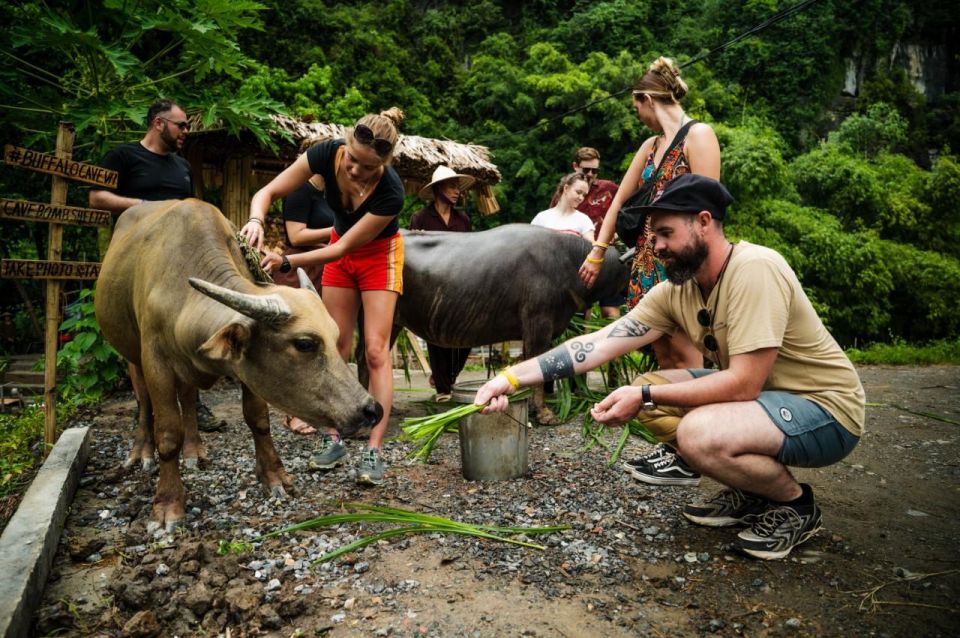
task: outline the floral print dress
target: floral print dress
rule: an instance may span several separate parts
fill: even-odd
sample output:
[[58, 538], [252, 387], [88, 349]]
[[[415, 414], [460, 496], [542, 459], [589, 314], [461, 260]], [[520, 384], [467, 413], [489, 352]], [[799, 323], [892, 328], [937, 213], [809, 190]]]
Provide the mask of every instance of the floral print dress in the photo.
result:
[[[636, 244], [636, 253], [632, 263], [630, 281], [628, 285], [627, 306], [631, 310], [649, 289], [666, 278], [664, 266], [653, 254], [653, 235], [648, 217], [646, 221], [645, 230], [638, 238]], [[660, 141], [658, 137], [647, 159], [641, 177], [640, 188], [650, 180], [655, 180], [650, 199], [656, 198], [662, 191], [667, 182], [676, 177], [690, 172], [689, 165], [684, 153], [683, 143], [671, 150], [657, 172], [654, 158]]]

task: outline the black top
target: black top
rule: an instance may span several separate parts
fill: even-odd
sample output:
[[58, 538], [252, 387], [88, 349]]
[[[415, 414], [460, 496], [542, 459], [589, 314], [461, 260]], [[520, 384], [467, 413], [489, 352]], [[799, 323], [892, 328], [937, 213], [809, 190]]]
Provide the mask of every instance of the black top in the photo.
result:
[[388, 238], [398, 232], [399, 227], [396, 217], [401, 211], [404, 200], [404, 189], [400, 178], [392, 167], [386, 166], [378, 184], [355, 211], [346, 210], [343, 206], [341, 192], [337, 183], [335, 160], [339, 148], [345, 145], [343, 138], [321, 142], [311, 147], [306, 151], [308, 163], [312, 172], [323, 176], [326, 185], [325, 198], [333, 212], [335, 220], [334, 227], [338, 236], [342, 237], [363, 215], [368, 213], [379, 216], [389, 216], [394, 218], [376, 238]]
[[472, 228], [470, 217], [463, 212], [455, 209], [451, 209], [448, 223], [444, 223], [436, 209], [434, 203], [430, 203], [425, 207], [412, 215], [409, 225], [410, 230], [437, 231], [470, 232]]
[[193, 196], [192, 174], [190, 164], [183, 157], [176, 153], [169, 153], [165, 155], [156, 154], [142, 146], [138, 141], [120, 145], [108, 152], [100, 162], [101, 166], [118, 172], [119, 176], [117, 189], [103, 189], [110, 190], [121, 196], [149, 200], [185, 199]]
[[[282, 213], [284, 221], [290, 221], [304, 223], [308, 229], [317, 229], [326, 228], [334, 225], [334, 214], [324, 196], [324, 192], [318, 189], [309, 181], [291, 193], [283, 200]], [[293, 245], [286, 233], [286, 227], [284, 223], [284, 230], [286, 245]]]

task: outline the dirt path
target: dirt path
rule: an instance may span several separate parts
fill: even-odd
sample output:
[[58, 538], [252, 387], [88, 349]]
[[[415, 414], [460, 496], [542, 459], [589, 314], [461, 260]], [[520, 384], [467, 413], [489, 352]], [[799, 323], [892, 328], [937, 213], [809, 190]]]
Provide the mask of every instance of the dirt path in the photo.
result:
[[[381, 488], [363, 491], [352, 483], [349, 465], [323, 475], [306, 472], [306, 460], [317, 437], [296, 436], [278, 428], [275, 436], [287, 467], [298, 476], [299, 494], [284, 501], [268, 500], [253, 478], [250, 437], [240, 422], [237, 391], [227, 384], [203, 397], [231, 425], [222, 433], [204, 435], [211, 449], [210, 466], [188, 476], [188, 524], [172, 538], [152, 537], [144, 531], [155, 477], [114, 472], [126, 451], [132, 401], [120, 399], [104, 404], [95, 418], [95, 450], [71, 514], [36, 627], [36, 635], [87, 636], [258, 635], [279, 636], [645, 636], [957, 636], [960, 625], [960, 367], [899, 368], [869, 367], [860, 369], [869, 400], [867, 434], [853, 454], [835, 467], [796, 472], [814, 487], [824, 513], [824, 530], [782, 562], [759, 562], [732, 551], [733, 530], [702, 529], [682, 521], [678, 510], [694, 496], [717, 488], [707, 480], [696, 489], [648, 487], [607, 464], [608, 453], [599, 446], [584, 452], [578, 423], [530, 431], [530, 472], [523, 479], [488, 484], [462, 480], [456, 436], [445, 437], [426, 466], [403, 462], [408, 443], [389, 444], [389, 481]], [[310, 568], [309, 561], [364, 532], [354, 526], [305, 532], [260, 543], [243, 555], [216, 556], [218, 540], [246, 538], [334, 510], [338, 499], [390, 504], [476, 523], [504, 525], [573, 525], [568, 531], [530, 539], [547, 545], [544, 552], [464, 537], [434, 536], [395, 537], [337, 561]], [[424, 392], [398, 392], [397, 418], [423, 413]], [[363, 442], [350, 441], [348, 447], [354, 460]]]

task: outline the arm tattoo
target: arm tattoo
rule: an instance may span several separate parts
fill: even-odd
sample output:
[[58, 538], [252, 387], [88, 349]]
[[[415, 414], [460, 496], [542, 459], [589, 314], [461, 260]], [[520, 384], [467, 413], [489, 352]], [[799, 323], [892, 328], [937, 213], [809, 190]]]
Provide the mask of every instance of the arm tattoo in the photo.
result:
[[574, 352], [574, 359], [579, 363], [583, 363], [586, 359], [588, 354], [593, 351], [595, 347], [595, 343], [584, 343], [575, 341], [570, 343], [570, 347]]
[[564, 345], [561, 345], [538, 357], [538, 362], [545, 381], [551, 381], [566, 377], [572, 377], [574, 374], [574, 367], [572, 358]]
[[621, 337], [632, 338], [641, 337], [645, 335], [651, 328], [628, 316], [625, 316], [616, 322], [608, 337], [613, 338]]

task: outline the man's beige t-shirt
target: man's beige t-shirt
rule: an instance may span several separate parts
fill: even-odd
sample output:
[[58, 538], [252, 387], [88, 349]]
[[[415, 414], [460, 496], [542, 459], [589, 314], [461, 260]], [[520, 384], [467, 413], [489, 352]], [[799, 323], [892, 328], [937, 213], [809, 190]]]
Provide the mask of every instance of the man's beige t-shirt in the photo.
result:
[[[671, 334], [679, 327], [689, 335], [699, 350], [722, 369], [728, 368], [730, 356], [771, 347], [779, 348], [778, 355], [764, 386], [764, 390], [788, 391], [804, 397], [823, 407], [841, 424], [857, 437], [862, 435], [865, 416], [865, 395], [855, 368], [820, 320], [793, 271], [780, 254], [771, 249], [742, 241], [736, 245], [722, 279], [704, 303], [695, 279], [678, 286], [667, 281], [652, 288], [628, 315], [634, 319], [652, 328]], [[697, 313], [706, 308], [713, 319], [712, 331], [719, 345], [718, 353], [710, 352], [704, 345], [704, 339], [712, 329], [698, 324]]]

